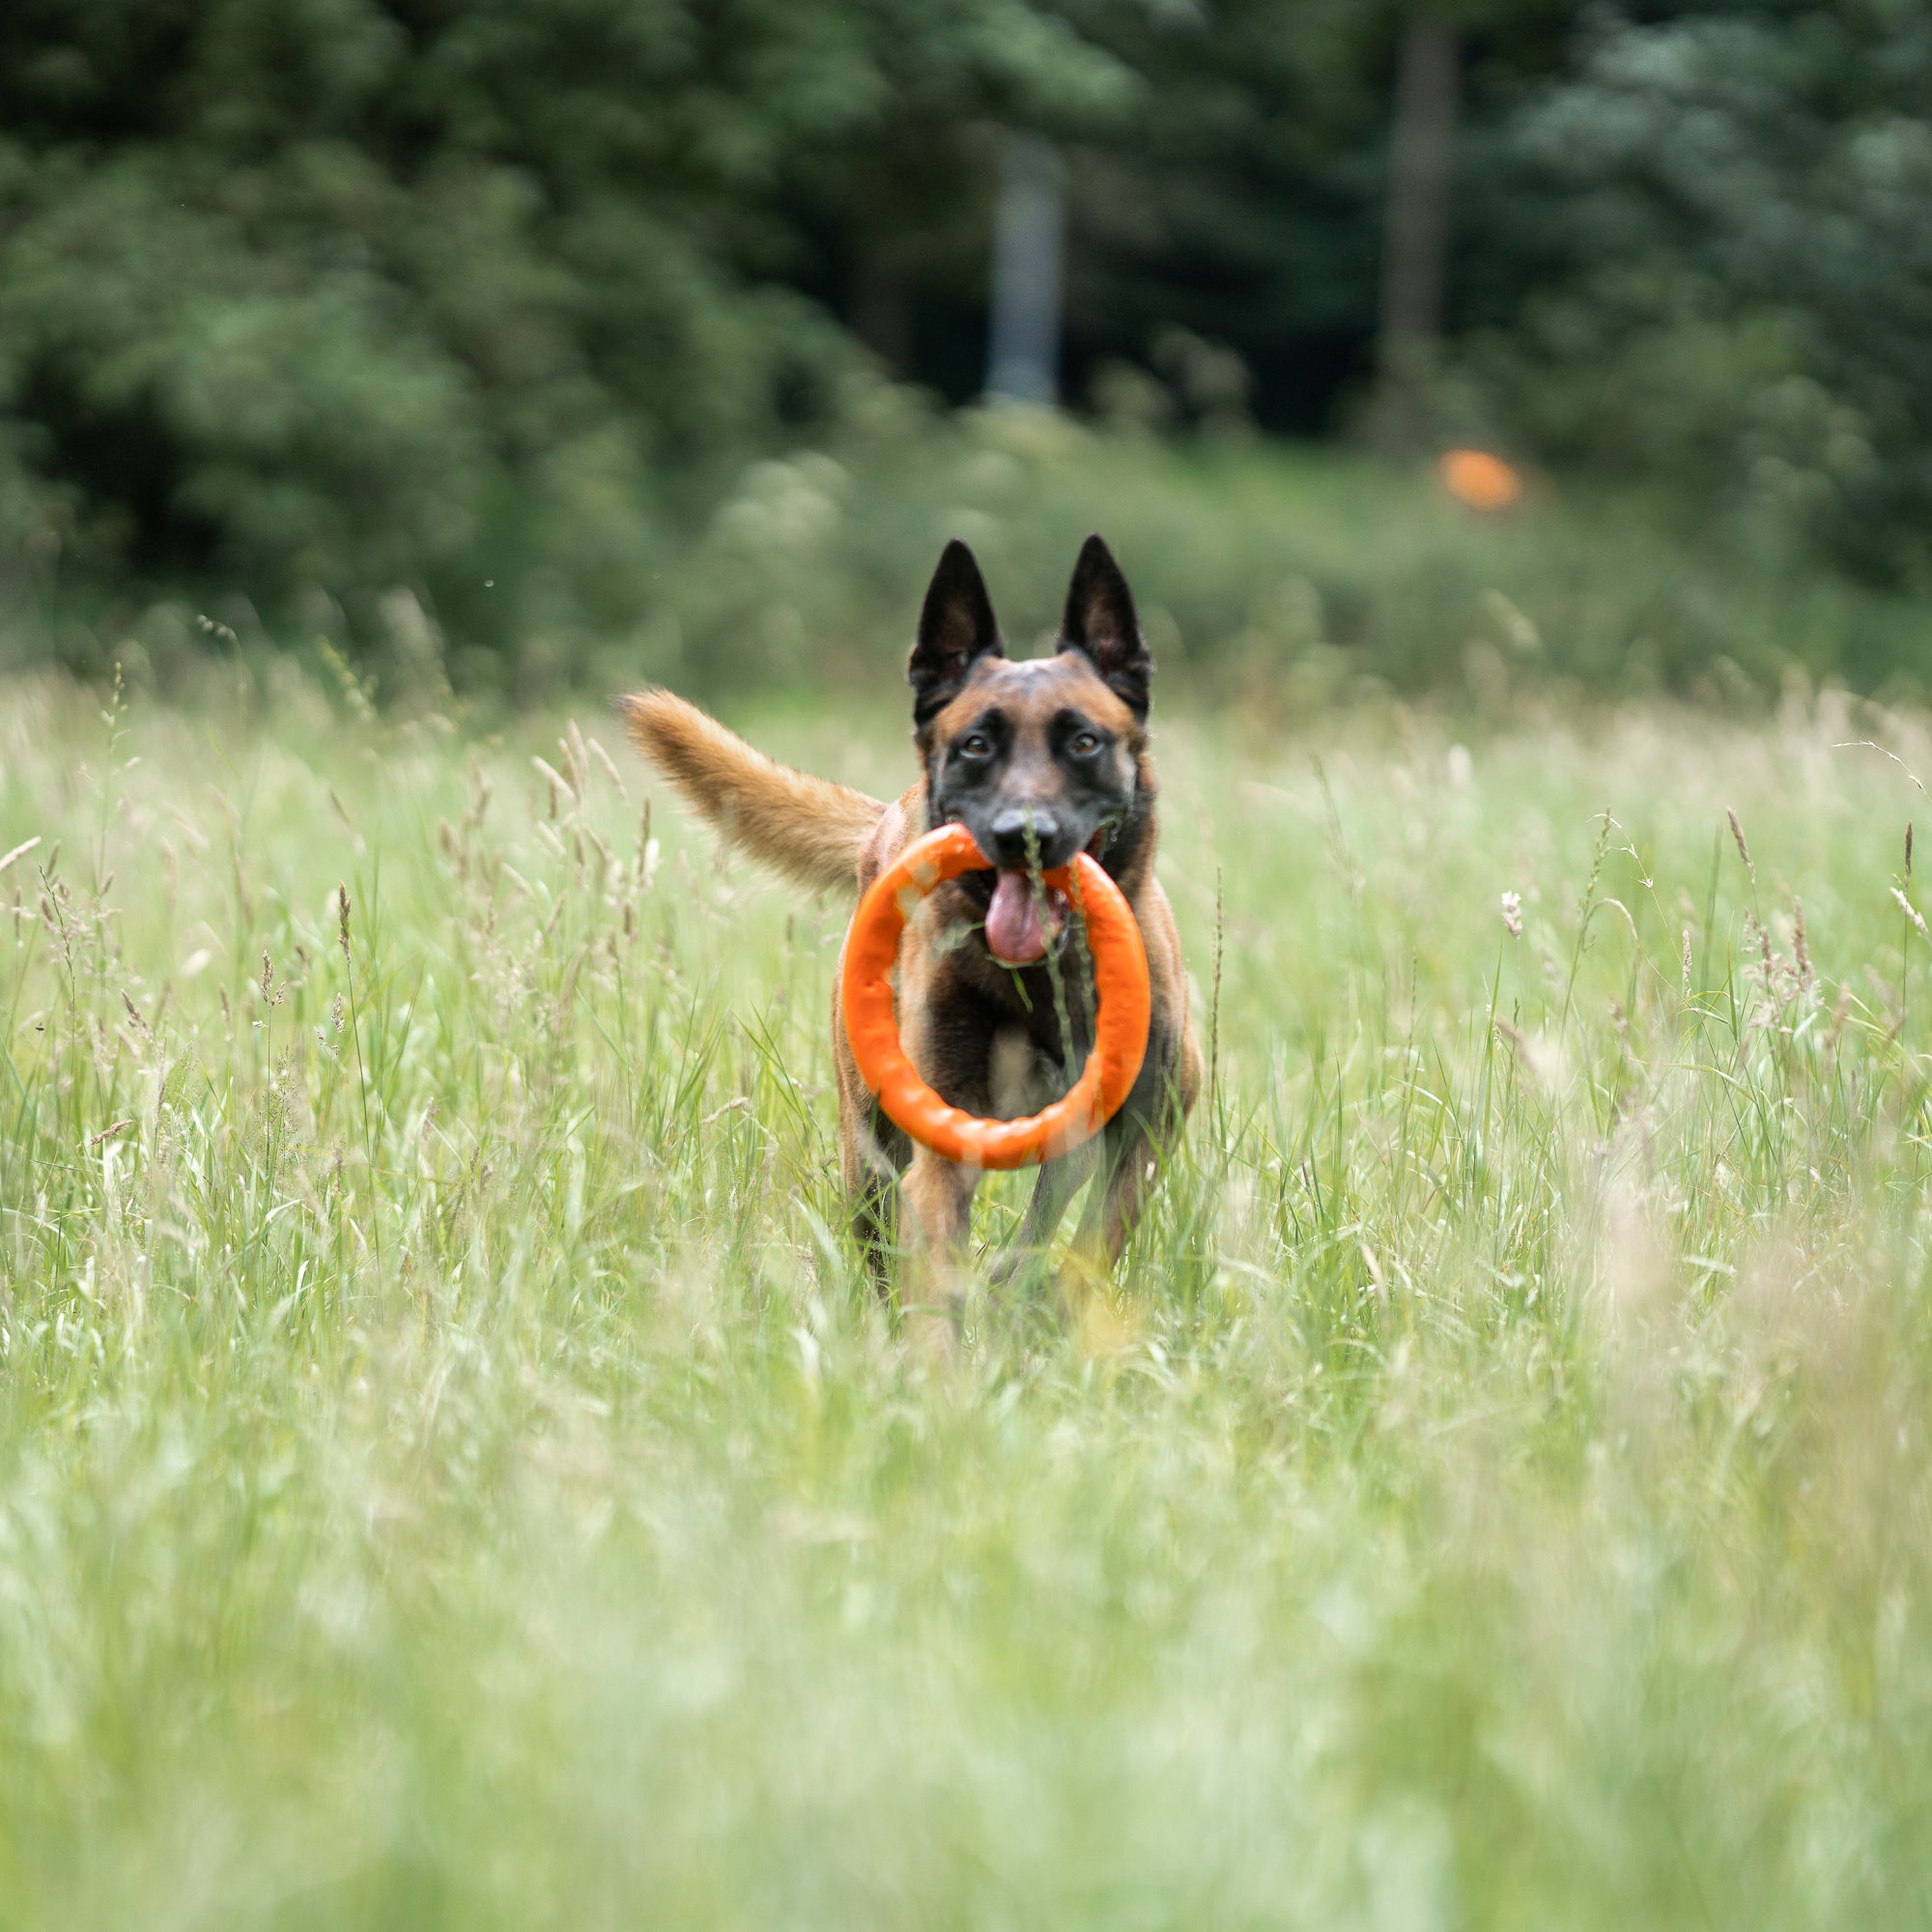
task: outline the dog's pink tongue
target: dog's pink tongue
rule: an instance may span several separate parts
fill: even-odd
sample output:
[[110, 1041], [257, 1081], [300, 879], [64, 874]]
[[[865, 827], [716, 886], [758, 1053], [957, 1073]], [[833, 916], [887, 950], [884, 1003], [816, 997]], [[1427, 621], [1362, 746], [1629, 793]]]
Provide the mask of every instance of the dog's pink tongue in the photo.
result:
[[1000, 871], [985, 922], [985, 940], [994, 956], [1010, 963], [1032, 963], [1044, 955], [1046, 945], [1036, 900], [1028, 878], [1020, 872]]

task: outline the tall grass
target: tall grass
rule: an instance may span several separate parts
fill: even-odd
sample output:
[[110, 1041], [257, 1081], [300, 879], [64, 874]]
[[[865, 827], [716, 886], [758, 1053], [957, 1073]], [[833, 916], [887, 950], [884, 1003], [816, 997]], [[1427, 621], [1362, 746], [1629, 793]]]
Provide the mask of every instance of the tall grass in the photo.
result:
[[[865, 1286], [837, 1193], [826, 1017], [842, 911], [765, 886], [691, 837], [593, 714], [472, 740], [440, 721], [345, 720], [289, 675], [272, 700], [185, 712], [16, 682], [0, 706], [0, 1920], [17, 1926], [1044, 1925], [1918, 1925], [1932, 1889], [1932, 1503], [1925, 1163], [1932, 957], [1905, 842], [1932, 749], [1919, 723], [1821, 698], [1756, 731], [1658, 707], [1489, 726], [1459, 746], [1447, 722], [1372, 709], [1278, 737], [1172, 708], [1160, 724], [1164, 861], [1206, 1018], [1214, 981], [1217, 1080], [1124, 1267], [1107, 1347], [1063, 1333], [1038, 1303], [980, 1299], [951, 1369], [905, 1347]], [[793, 713], [764, 721], [774, 749], [884, 791], [906, 773], [900, 718]], [[996, 1239], [1024, 1196], [1002, 1181], [980, 1208]]]

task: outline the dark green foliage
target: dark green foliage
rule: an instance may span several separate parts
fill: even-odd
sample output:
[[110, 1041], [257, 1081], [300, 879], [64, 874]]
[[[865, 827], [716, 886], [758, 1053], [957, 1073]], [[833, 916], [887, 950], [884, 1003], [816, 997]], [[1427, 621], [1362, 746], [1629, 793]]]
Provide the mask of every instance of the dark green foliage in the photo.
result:
[[607, 621], [634, 612], [652, 563], [652, 480], [674, 470], [700, 486], [787, 419], [823, 413], [849, 351], [823, 314], [781, 284], [800, 245], [785, 206], [792, 175], [816, 153], [869, 139], [912, 103], [968, 120], [1035, 84], [1065, 96], [1112, 86], [1117, 69], [1018, 0], [954, 7], [821, 0], [584, 0], [384, 6], [373, 0], [138, 0], [78, 9], [28, 0], [0, 28], [0, 519], [96, 572], [206, 573], [258, 591], [430, 583], [460, 617], [485, 576], [535, 573], [572, 611]]
[[1857, 0], [1829, 10], [1788, 6], [1702, 8], [1671, 21], [1607, 32], [1583, 43], [1577, 75], [1548, 90], [1519, 119], [1502, 171], [1531, 207], [1520, 232], [1535, 270], [1527, 309], [1477, 357], [1530, 437], [1554, 456], [1671, 482], [1720, 510], [1746, 539], [1776, 549], [1818, 542], [1865, 568], [1907, 576], [1924, 567], [1932, 488], [1932, 14], [1900, 0]]
[[[159, 596], [247, 599], [270, 631], [368, 647], [392, 642], [401, 585], [479, 675], [581, 672], [589, 641], [683, 635], [708, 675], [785, 666], [792, 619], [738, 630], [719, 611], [792, 610], [793, 551], [743, 542], [721, 579], [715, 515], [747, 497], [747, 465], [803, 447], [875, 453], [880, 368], [959, 402], [978, 391], [993, 160], [1003, 127], [1043, 130], [1068, 156], [1067, 395], [1116, 424], [1207, 432], [1346, 427], [1373, 367], [1392, 72], [1409, 9], [1396, 0], [19, 0], [0, 13], [0, 611], [9, 656], [41, 651], [65, 615], [85, 615], [102, 642], [70, 639], [69, 662], [102, 668], [115, 632]], [[1658, 0], [1629, 23], [1565, 0], [1458, 0], [1462, 103], [1446, 321], [1461, 344], [1437, 426], [1508, 438], [1560, 469], [1638, 480], [1731, 537], [1734, 563], [1768, 582], [1816, 552], [1909, 585], [1923, 566], [1932, 465], [1932, 20], [1908, 0]], [[873, 636], [943, 538], [951, 496], [869, 542], [855, 599]], [[1640, 625], [1652, 655], [1688, 675], [1711, 655]], [[1118, 514], [1104, 489], [1065, 514], [1085, 528]], [[919, 473], [943, 480], [956, 452], [939, 438]], [[1454, 652], [1400, 648], [1376, 674]], [[1218, 545], [1230, 570], [1249, 569], [1242, 536]], [[1191, 624], [1205, 650], [1242, 624]]]

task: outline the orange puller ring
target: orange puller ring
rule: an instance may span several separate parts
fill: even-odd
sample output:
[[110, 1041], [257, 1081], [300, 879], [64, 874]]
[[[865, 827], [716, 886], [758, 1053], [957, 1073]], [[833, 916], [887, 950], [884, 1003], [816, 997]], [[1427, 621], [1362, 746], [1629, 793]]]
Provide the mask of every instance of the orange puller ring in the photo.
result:
[[1151, 1022], [1151, 980], [1142, 938], [1131, 909], [1111, 877], [1086, 853], [1043, 874], [1043, 883], [1066, 895], [1085, 919], [1097, 998], [1094, 1043], [1079, 1079], [1066, 1094], [1034, 1117], [1007, 1122], [983, 1120], [948, 1105], [923, 1081], [901, 1046], [890, 980], [907, 920], [922, 899], [942, 882], [965, 871], [991, 868], [968, 829], [951, 823], [917, 840], [877, 879], [862, 901], [847, 938], [841, 981], [842, 1016], [860, 1073], [886, 1115], [914, 1139], [949, 1160], [985, 1170], [1009, 1170], [1041, 1163], [1086, 1142], [1117, 1112], [1131, 1089], [1144, 1062]]

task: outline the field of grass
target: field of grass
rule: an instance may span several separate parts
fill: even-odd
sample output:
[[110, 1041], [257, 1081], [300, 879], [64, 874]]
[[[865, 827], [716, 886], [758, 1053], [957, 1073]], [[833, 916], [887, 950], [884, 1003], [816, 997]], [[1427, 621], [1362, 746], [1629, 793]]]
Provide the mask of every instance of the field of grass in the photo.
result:
[[[1932, 1302], [1925, 1193], [1932, 956], [1906, 845], [1932, 743], [1918, 719], [1802, 696], [1751, 726], [1653, 705], [1462, 724], [1368, 701], [1333, 714], [1158, 710], [1166, 857], [1215, 1088], [1123, 1269], [1103, 1348], [1030, 1306], [981, 1300], [950, 1370], [901, 1342], [863, 1283], [839, 1213], [825, 1015], [841, 916], [716, 861], [591, 707], [482, 739], [441, 720], [352, 720], [288, 669], [189, 710], [16, 681], [0, 706], [0, 1920], [10, 1927], [970, 1926], [1489, 1928], [1922, 1926], [1932, 1889]], [[909, 766], [899, 711], [740, 718], [781, 753], [883, 791]], [[981, 1195], [989, 1238], [1014, 1219], [1017, 1186]]]

